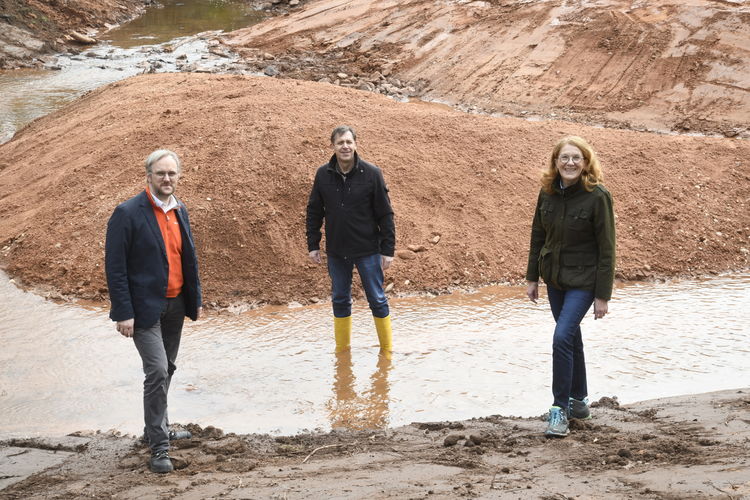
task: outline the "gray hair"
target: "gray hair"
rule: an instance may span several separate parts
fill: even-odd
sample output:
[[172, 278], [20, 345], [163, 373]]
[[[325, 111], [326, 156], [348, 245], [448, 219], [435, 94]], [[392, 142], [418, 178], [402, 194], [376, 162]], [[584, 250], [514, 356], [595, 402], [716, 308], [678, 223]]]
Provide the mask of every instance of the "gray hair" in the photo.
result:
[[167, 156], [171, 157], [175, 162], [178, 170], [181, 170], [181, 163], [179, 158], [177, 154], [170, 150], [164, 149], [158, 149], [149, 154], [145, 162], [146, 174], [151, 173], [153, 164], [157, 162], [163, 158]]
[[355, 142], [356, 142], [356, 133], [352, 127], [347, 125], [342, 125], [335, 128], [331, 134], [331, 144], [333, 144], [336, 138], [350, 131]]

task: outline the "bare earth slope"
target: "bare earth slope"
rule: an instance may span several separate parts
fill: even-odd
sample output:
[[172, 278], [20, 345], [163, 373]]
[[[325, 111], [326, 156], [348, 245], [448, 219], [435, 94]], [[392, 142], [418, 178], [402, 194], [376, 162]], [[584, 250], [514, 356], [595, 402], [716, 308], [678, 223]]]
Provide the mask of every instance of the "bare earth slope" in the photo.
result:
[[233, 33], [226, 42], [253, 58], [257, 49], [285, 62], [281, 76], [336, 81], [339, 71], [376, 83], [381, 74], [407, 83], [415, 90], [405, 92], [467, 108], [513, 115], [556, 116], [583, 122], [638, 129], [690, 131], [747, 136], [750, 105], [750, 9], [746, 2], [707, 0], [633, 2], [628, 0], [578, 1], [513, 1], [352, 0], [318, 0], [291, 14]]
[[345, 122], [359, 129], [361, 156], [383, 167], [396, 213], [398, 258], [387, 277], [396, 292], [435, 290], [522, 279], [525, 269], [529, 230], [538, 188], [538, 174], [554, 141], [568, 133], [588, 137], [602, 156], [606, 185], [614, 195], [619, 240], [618, 275], [625, 279], [713, 272], [747, 267], [750, 238], [750, 203], [749, 142], [737, 139], [664, 136], [638, 132], [603, 129], [561, 122], [536, 122], [471, 115], [431, 105], [398, 103], [379, 95], [317, 83], [257, 77], [167, 74], [139, 76], [94, 92], [57, 113], [37, 120], [0, 148], [0, 251], [11, 275], [30, 285], [48, 285], [69, 295], [99, 299], [107, 297], [103, 269], [103, 246], [106, 222], [116, 204], [137, 193], [145, 183], [141, 160], [153, 149], [168, 146], [184, 157], [185, 173], [179, 191], [190, 208], [195, 229], [207, 302], [224, 307], [234, 302], [279, 303], [295, 300], [304, 303], [329, 296], [326, 269], [308, 264], [304, 232], [305, 205], [315, 168], [328, 160], [327, 135], [334, 126]]

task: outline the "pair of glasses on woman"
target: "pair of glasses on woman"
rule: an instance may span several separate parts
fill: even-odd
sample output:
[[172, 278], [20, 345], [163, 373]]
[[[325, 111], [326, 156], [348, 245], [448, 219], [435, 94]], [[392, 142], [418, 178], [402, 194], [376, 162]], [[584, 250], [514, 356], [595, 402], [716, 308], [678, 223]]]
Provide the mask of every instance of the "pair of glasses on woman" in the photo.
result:
[[570, 161], [571, 161], [575, 164], [579, 164], [583, 159], [583, 157], [578, 155], [571, 156], [565, 155], [563, 155], [558, 157], [558, 161], [562, 164], [566, 164]]

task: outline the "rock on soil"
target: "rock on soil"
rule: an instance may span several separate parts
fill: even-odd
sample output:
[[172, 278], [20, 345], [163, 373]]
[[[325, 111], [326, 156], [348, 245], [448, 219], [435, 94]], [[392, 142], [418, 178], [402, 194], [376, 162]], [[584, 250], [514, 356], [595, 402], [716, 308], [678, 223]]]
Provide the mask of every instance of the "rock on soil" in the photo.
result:
[[[144, 189], [143, 159], [160, 146], [175, 149], [184, 159], [184, 174], [177, 192], [190, 208], [200, 260], [206, 303], [219, 308], [236, 303], [309, 303], [308, 297], [329, 297], [329, 280], [324, 268], [308, 262], [304, 223], [306, 202], [315, 169], [329, 159], [328, 135], [334, 127], [345, 122], [357, 128], [361, 156], [383, 168], [396, 215], [397, 249], [408, 252], [408, 259], [396, 259], [388, 273], [396, 293], [445, 289], [524, 279], [531, 220], [539, 188], [538, 175], [555, 141], [567, 134], [585, 135], [600, 153], [607, 187], [615, 199], [618, 239], [618, 276], [622, 279], [701, 274], [748, 267], [748, 254], [741, 251], [750, 241], [750, 142], [736, 139], [672, 136], [596, 128], [556, 121], [535, 122], [479, 116], [421, 104], [402, 104], [375, 94], [318, 83], [260, 77], [187, 74], [142, 75], [97, 90], [64, 109], [32, 123], [0, 148], [0, 254], [10, 274], [28, 285], [44, 285], [68, 295], [100, 300], [107, 298], [103, 266], [105, 227], [114, 206]], [[422, 245], [425, 251], [406, 251], [407, 245]]]

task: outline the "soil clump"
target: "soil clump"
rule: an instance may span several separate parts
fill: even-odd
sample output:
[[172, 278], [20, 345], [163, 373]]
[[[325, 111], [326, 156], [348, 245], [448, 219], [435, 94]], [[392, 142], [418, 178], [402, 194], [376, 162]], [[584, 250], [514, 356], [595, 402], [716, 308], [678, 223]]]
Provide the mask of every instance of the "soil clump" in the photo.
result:
[[607, 0], [603, 2], [511, 1], [434, 2], [429, 0], [392, 1], [356, 0], [350, 2], [319, 0], [289, 14], [227, 35], [226, 41], [260, 72], [271, 66], [278, 76], [323, 81], [386, 94], [402, 100], [413, 96], [442, 102], [473, 112], [540, 118], [554, 118], [619, 128], [700, 133], [749, 137], [747, 118], [750, 101], [748, 78], [750, 63], [750, 13], [742, 2], [695, 1], [638, 2]]
[[206, 303], [218, 308], [237, 303], [262, 304], [307, 303], [329, 295], [329, 280], [324, 267], [309, 264], [305, 240], [305, 206], [315, 169], [330, 158], [327, 136], [334, 126], [347, 122], [358, 130], [361, 156], [383, 168], [396, 214], [397, 258], [386, 276], [392, 293], [439, 292], [455, 288], [523, 280], [531, 221], [539, 187], [538, 176], [556, 139], [571, 133], [587, 137], [602, 156], [606, 186], [614, 196], [618, 236], [618, 278], [625, 280], [704, 274], [748, 267], [750, 235], [750, 176], [747, 165], [750, 142], [736, 139], [675, 136], [596, 128], [565, 122], [491, 118], [422, 104], [403, 104], [379, 95], [319, 83], [258, 77], [191, 74], [141, 75], [95, 91], [62, 110], [33, 122], [0, 148], [0, 253], [11, 276], [29, 285], [41, 285], [70, 296], [99, 300], [107, 298], [102, 259], [106, 223], [114, 207], [143, 188], [143, 160], [149, 151], [166, 146], [183, 155], [185, 172], [178, 191], [190, 209], [199, 255]]
[[41, 67], [52, 62], [51, 54], [64, 51], [77, 52], [82, 48], [97, 42], [89, 35], [96, 30], [110, 27], [130, 19], [142, 11], [145, 6], [155, 4], [154, 0], [78, 0], [72, 1], [42, 0], [0, 0], [0, 69], [13, 69], [25, 67]]
[[[726, 497], [743, 498], [750, 493], [750, 465], [745, 448], [750, 435], [750, 398], [746, 389], [649, 401], [620, 407], [602, 406], [593, 410], [593, 420], [572, 422], [571, 433], [566, 439], [550, 440], [541, 435], [544, 424], [540, 419], [493, 416], [456, 422], [414, 424], [389, 430], [342, 430], [286, 436], [224, 434], [220, 429], [189, 424], [194, 438], [171, 443], [175, 472], [164, 476], [147, 472], [148, 451], [139, 439], [114, 432], [78, 432], [64, 439], [77, 441], [61, 448], [66, 454], [59, 463], [2, 489], [2, 498], [141, 498], [145, 495], [188, 499], [211, 498], [441, 498], [636, 498], [657, 499]], [[24, 460], [24, 452], [50, 448], [50, 441], [14, 440], [0, 446], [18, 461]]]

